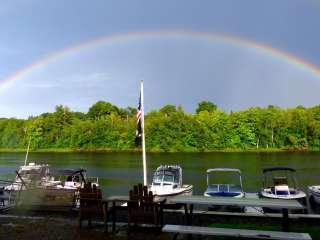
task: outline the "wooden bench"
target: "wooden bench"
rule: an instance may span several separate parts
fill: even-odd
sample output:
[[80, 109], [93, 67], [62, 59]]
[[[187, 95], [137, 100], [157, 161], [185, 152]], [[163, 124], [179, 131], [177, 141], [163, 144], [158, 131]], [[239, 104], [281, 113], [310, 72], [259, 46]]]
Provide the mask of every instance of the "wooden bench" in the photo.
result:
[[174, 233], [173, 239], [177, 238], [178, 234], [185, 234], [192, 235], [190, 234], [199, 235], [215, 236], [236, 237], [241, 238], [258, 239], [266, 239], [289, 240], [310, 240], [312, 239], [308, 233], [283, 232], [277, 231], [271, 231], [251, 230], [241, 229], [219, 228], [204, 227], [196, 226], [174, 225], [165, 225], [162, 229], [163, 232]]
[[95, 187], [91, 188], [91, 183], [85, 185], [85, 188], [81, 189], [80, 190], [80, 200], [79, 221], [79, 228], [83, 227], [82, 226], [82, 221], [84, 220], [88, 220], [88, 224], [90, 228], [91, 226], [91, 220], [94, 219], [103, 219], [105, 223], [106, 221], [106, 212], [103, 206], [102, 199], [102, 194], [100, 189], [96, 189]]

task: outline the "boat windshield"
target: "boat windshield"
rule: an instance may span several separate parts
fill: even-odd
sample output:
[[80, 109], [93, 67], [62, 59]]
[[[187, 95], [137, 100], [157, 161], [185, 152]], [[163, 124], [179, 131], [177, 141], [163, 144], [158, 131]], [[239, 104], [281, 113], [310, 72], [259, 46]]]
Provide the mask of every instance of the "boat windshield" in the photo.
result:
[[165, 182], [174, 182], [174, 176], [172, 175], [164, 175], [163, 180]]
[[153, 180], [154, 183], [169, 182], [175, 183], [179, 183], [179, 175], [178, 171], [170, 171], [164, 170], [166, 171], [160, 170], [155, 173]]
[[31, 169], [29, 170], [21, 170], [20, 169], [19, 174], [24, 176], [27, 175], [39, 175], [40, 173], [40, 169]]

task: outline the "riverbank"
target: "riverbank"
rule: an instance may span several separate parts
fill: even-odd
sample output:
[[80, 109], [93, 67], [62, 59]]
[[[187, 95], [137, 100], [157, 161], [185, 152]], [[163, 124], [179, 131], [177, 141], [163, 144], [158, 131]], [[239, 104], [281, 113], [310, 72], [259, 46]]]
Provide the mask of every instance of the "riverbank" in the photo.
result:
[[[248, 152], [253, 153], [266, 153], [289, 152], [287, 153], [294, 152], [320, 152], [320, 149], [293, 148], [276, 148], [258, 149], [254, 148], [250, 149], [239, 149], [230, 148], [226, 149], [219, 149], [212, 151], [205, 150], [203, 151], [171, 151], [147, 150], [148, 153], [225, 153], [244, 153]], [[77, 153], [81, 152], [88, 153], [92, 152], [93, 153], [99, 152], [104, 153], [132, 153], [141, 152], [141, 149], [137, 149], [119, 150], [107, 148], [48, 148], [44, 149], [30, 149], [29, 152], [40, 153], [69, 153], [67, 152], [73, 153]], [[26, 148], [0, 148], [0, 153], [15, 153], [26, 152]]]

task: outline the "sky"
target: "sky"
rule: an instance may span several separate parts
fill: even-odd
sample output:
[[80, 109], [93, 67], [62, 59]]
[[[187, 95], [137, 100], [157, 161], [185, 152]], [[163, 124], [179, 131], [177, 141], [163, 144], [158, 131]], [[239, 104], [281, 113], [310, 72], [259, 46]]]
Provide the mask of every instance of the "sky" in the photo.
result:
[[158, 1], [142, 0], [97, 0], [93, 1], [81, 0], [57, 0], [53, 1], [33, 0], [0, 0], [0, 117], [25, 118], [47, 112], [53, 112], [57, 104], [67, 105], [71, 110], [86, 112], [91, 105], [100, 100], [110, 102], [120, 107], [137, 106], [139, 94], [140, 80], [144, 80], [145, 109], [148, 111], [159, 108], [166, 104], [180, 105], [188, 112], [194, 112], [198, 102], [204, 100], [213, 102], [224, 111], [239, 111], [254, 106], [265, 107], [272, 104], [285, 108], [301, 105], [308, 107], [320, 104], [320, 0], [271, 0], [267, 1], [245, 0], [240, 1], [232, 0], [217, 1], [165, 0]]

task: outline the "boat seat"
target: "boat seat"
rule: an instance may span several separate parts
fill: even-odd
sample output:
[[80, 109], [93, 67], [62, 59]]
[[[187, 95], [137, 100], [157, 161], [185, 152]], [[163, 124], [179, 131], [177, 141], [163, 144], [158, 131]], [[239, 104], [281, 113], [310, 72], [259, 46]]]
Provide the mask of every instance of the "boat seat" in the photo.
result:
[[275, 186], [280, 185], [288, 185], [288, 181], [287, 177], [274, 177], [273, 180]]

